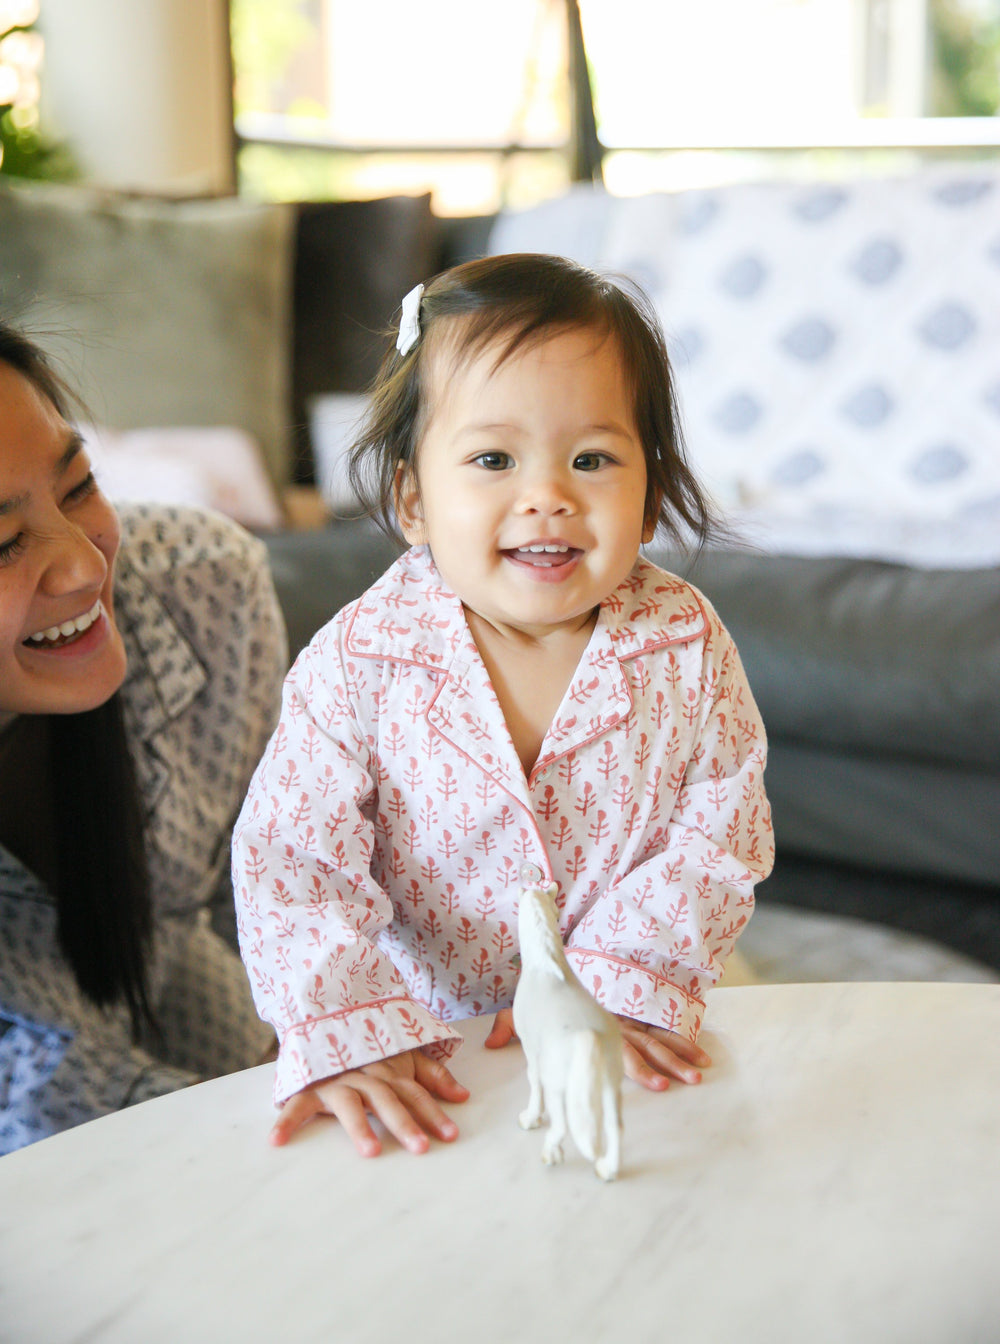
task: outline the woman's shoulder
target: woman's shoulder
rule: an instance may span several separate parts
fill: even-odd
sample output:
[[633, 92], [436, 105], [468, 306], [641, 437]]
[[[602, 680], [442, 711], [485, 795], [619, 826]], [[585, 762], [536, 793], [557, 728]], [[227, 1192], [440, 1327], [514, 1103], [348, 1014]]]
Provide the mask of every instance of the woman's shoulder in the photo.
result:
[[262, 650], [284, 667], [287, 652], [281, 618], [264, 544], [226, 516], [193, 508], [151, 505], [127, 505], [119, 509], [123, 537], [115, 579], [115, 599], [136, 639], [154, 640], [153, 631], [167, 625], [186, 639], [203, 663], [231, 662], [234, 647]]
[[129, 563], [149, 581], [163, 575], [176, 576], [179, 570], [222, 565], [235, 571], [258, 568], [267, 564], [266, 551], [262, 543], [233, 520], [221, 514], [193, 507], [130, 503], [117, 506], [122, 529], [122, 550]]

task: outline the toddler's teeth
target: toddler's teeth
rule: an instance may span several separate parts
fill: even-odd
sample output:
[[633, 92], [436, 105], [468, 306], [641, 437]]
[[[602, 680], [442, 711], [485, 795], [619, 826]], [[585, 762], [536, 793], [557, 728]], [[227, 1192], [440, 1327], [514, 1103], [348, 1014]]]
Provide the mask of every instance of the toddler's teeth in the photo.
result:
[[60, 628], [56, 626], [48, 628], [42, 632], [45, 639], [54, 640], [60, 637]]
[[77, 629], [76, 619], [62, 623], [58, 628], [59, 633], [63, 636], [68, 636], [76, 633]]

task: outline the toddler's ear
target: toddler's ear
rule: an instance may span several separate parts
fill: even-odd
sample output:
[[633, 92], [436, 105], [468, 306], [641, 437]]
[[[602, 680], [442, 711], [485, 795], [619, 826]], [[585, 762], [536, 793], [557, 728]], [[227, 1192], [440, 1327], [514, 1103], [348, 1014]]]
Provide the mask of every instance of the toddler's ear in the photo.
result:
[[424, 522], [419, 490], [416, 475], [411, 464], [402, 461], [397, 464], [394, 485], [394, 507], [399, 526], [405, 540], [411, 545], [420, 545], [426, 540]]

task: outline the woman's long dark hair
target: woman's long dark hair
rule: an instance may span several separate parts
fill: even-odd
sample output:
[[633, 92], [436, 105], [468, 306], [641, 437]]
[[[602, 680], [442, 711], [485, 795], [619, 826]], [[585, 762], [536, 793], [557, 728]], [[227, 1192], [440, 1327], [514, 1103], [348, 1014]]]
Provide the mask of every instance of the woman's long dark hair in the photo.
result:
[[152, 930], [152, 913], [139, 790], [127, 737], [120, 691], [90, 712], [49, 716], [50, 774], [53, 781], [57, 871], [56, 893], [59, 942], [82, 992], [101, 1008], [123, 1001], [129, 1009], [135, 1034], [155, 1025], [149, 996], [148, 959]]
[[[152, 907], [146, 856], [142, 806], [127, 735], [120, 690], [102, 705], [85, 713], [48, 716], [56, 870], [55, 891], [59, 943], [83, 994], [101, 1008], [124, 1002], [129, 1011], [135, 1036], [155, 1027], [148, 980], [152, 922]], [[27, 379], [65, 417], [75, 399], [35, 343], [0, 321], [0, 360]]]

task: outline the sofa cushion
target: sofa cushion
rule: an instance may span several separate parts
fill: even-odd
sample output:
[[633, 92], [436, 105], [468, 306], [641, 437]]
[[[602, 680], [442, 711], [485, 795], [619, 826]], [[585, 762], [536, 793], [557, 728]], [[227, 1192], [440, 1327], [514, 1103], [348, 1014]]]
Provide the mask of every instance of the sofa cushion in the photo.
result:
[[254, 436], [276, 485], [289, 480], [288, 413], [292, 214], [288, 206], [251, 204], [228, 198], [184, 202], [128, 197], [81, 188], [38, 184], [1, 184], [0, 189], [0, 306], [5, 317], [27, 328], [52, 355], [85, 401], [92, 419], [115, 430], [170, 426], [233, 426]]
[[706, 551], [693, 563], [672, 552], [651, 548], [652, 559], [696, 583], [715, 605], [737, 643], [770, 736], [823, 748], [996, 771], [1000, 764], [1000, 569], [934, 571], [864, 560], [762, 556], [751, 552]]
[[767, 793], [772, 809], [776, 845], [779, 852], [862, 866], [875, 871], [903, 873], [1000, 889], [1000, 832], [991, 820], [1000, 814], [1000, 773], [938, 762], [834, 750], [772, 737], [766, 772]]

